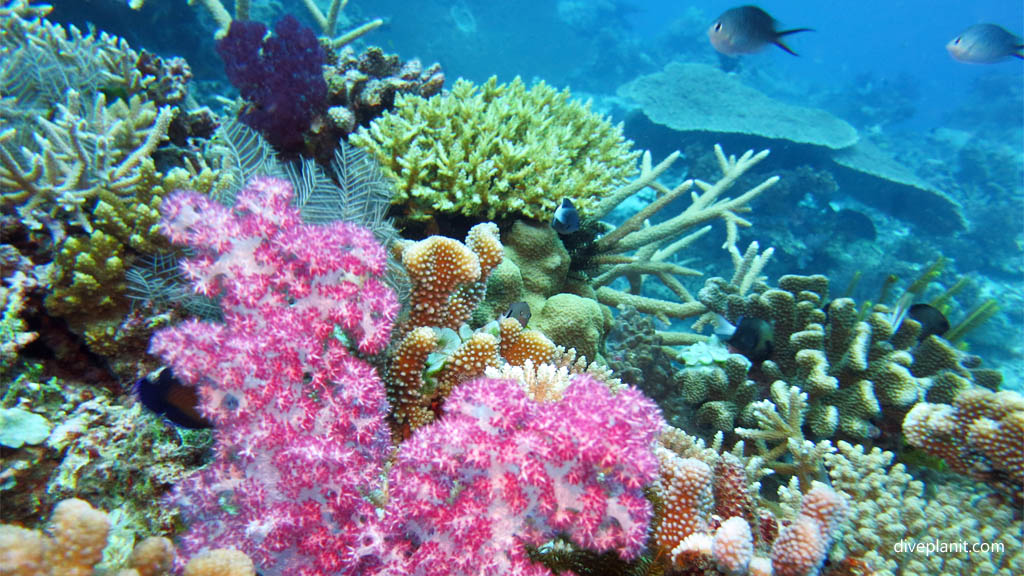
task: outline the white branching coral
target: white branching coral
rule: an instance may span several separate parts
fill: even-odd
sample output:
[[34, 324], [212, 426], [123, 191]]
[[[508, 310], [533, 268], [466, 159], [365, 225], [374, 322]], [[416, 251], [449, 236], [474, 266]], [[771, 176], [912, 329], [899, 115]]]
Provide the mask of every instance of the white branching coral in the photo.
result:
[[[760, 254], [755, 242], [752, 254], [741, 255], [737, 247], [739, 227], [749, 227], [751, 223], [739, 215], [750, 211], [749, 203], [779, 180], [775, 175], [732, 199], [725, 195], [740, 177], [769, 155], [768, 149], [756, 154], [751, 150], [739, 157], [727, 156], [720, 145], [715, 145], [715, 153], [722, 175], [714, 184], [690, 178], [671, 189], [656, 180], [678, 159], [678, 153], [674, 153], [654, 167], [649, 152], [643, 155], [640, 175], [633, 181], [617, 190], [594, 209], [595, 217], [601, 218], [633, 194], [646, 188], [654, 189], [658, 198], [597, 241], [599, 273], [594, 279], [598, 301], [613, 307], [627, 305], [667, 321], [668, 317], [687, 318], [703, 314], [708, 309], [690, 294], [677, 277], [701, 275], [697, 271], [673, 262], [676, 255], [710, 230], [709, 221], [722, 220], [726, 223], [727, 238], [723, 247], [729, 251], [742, 281], [752, 283], [771, 254], [771, 248]], [[641, 283], [649, 276], [655, 277], [677, 296], [679, 302], [674, 302], [639, 295]], [[691, 203], [685, 210], [663, 222], [653, 225], [649, 224], [649, 218], [685, 193], [690, 193]], [[623, 276], [630, 281], [631, 289], [627, 292], [611, 288], [609, 284]]]

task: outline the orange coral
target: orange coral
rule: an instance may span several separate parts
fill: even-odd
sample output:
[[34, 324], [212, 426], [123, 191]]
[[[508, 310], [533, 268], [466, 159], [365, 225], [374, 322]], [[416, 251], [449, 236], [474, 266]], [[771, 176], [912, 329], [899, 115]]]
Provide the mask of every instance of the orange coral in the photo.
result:
[[432, 421], [432, 414], [425, 402], [424, 390], [426, 385], [422, 375], [428, 357], [438, 345], [438, 338], [433, 329], [426, 327], [420, 327], [405, 335], [392, 354], [389, 360], [387, 378], [389, 397], [396, 421], [407, 431], [411, 431]]
[[709, 519], [714, 507], [712, 487], [713, 483], [712, 470], [705, 462], [691, 458], [682, 458], [669, 450], [658, 447], [657, 452], [660, 462], [661, 475], [658, 486], [663, 505], [658, 524], [653, 540], [662, 552], [672, 554], [673, 563], [676, 563], [679, 550], [690, 536], [707, 533], [709, 529]]
[[440, 236], [433, 236], [418, 242], [406, 244], [396, 250], [396, 256], [400, 257], [411, 282], [411, 310], [407, 323], [409, 327], [435, 326], [456, 329], [468, 320], [473, 311], [485, 295], [487, 278], [492, 270], [502, 261], [503, 253], [497, 226], [491, 222], [475, 225], [469, 232], [465, 244], [453, 239]]
[[499, 364], [497, 339], [489, 333], [483, 332], [477, 332], [464, 342], [448, 359], [438, 378], [439, 390], [442, 397], [447, 397], [457, 384], [482, 376], [487, 367], [495, 367]]
[[535, 366], [551, 362], [556, 350], [555, 344], [539, 331], [533, 330], [524, 330], [520, 322], [513, 318], [504, 318], [499, 320], [500, 340], [500, 354], [505, 361], [514, 366], [523, 366], [529, 359]]
[[463, 244], [454, 239], [438, 236], [433, 236], [405, 247], [402, 251], [402, 261], [411, 282], [409, 326], [416, 327], [445, 325], [450, 321], [449, 298], [460, 285], [478, 281], [480, 277], [480, 262], [474, 253]]

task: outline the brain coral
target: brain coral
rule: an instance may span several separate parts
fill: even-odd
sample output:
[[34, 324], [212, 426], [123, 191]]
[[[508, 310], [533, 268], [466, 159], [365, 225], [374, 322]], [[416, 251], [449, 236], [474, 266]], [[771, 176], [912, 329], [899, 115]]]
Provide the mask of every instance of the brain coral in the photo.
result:
[[622, 134], [622, 129], [590, 111], [589, 105], [571, 99], [568, 90], [560, 92], [542, 82], [528, 89], [519, 78], [500, 86], [494, 76], [480, 87], [460, 78], [449, 94], [428, 99], [399, 93], [394, 109], [351, 137], [350, 142], [371, 152], [397, 184], [392, 204], [404, 206], [404, 217], [416, 221], [426, 221], [438, 214], [458, 214], [476, 219], [498, 219], [518, 217], [548, 220], [562, 197], [570, 197], [582, 214], [632, 174], [638, 154]]

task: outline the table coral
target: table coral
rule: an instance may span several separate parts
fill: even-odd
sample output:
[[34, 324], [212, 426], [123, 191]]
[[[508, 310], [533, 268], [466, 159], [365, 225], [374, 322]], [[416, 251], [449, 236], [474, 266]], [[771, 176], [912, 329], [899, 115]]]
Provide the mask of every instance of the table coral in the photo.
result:
[[496, 77], [480, 85], [459, 79], [448, 95], [429, 98], [400, 94], [395, 99], [395, 109], [350, 137], [350, 142], [369, 151], [379, 160], [386, 174], [394, 179], [397, 190], [392, 202], [409, 221], [424, 221], [440, 215], [459, 215], [480, 220], [508, 219], [519, 216], [547, 222], [562, 198], [570, 198], [585, 218], [597, 202], [627, 178], [639, 154], [630, 150], [630, 144], [622, 135], [622, 130], [570, 98], [568, 90], [560, 92], [542, 82], [529, 88], [518, 78], [508, 84], [498, 84]]

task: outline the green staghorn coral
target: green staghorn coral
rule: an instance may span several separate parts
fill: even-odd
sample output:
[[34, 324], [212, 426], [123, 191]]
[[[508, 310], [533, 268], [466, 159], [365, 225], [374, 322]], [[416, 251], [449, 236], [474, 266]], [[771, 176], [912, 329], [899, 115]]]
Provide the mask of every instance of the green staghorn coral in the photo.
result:
[[560, 92], [542, 82], [529, 88], [519, 79], [499, 85], [493, 77], [481, 86], [459, 79], [448, 95], [428, 98], [398, 94], [394, 111], [386, 114], [352, 136], [350, 142], [369, 151], [382, 164], [384, 172], [397, 183], [391, 204], [403, 206], [405, 218], [412, 221], [426, 221], [438, 214], [460, 215], [477, 219], [508, 219], [516, 216], [547, 221], [563, 197], [571, 198], [582, 215], [587, 216], [599, 201], [632, 175], [639, 152], [631, 151], [631, 143], [622, 136], [622, 129], [590, 111], [589, 104], [581, 104], [571, 99], [568, 90]]
[[165, 174], [156, 171], [151, 159], [147, 158], [140, 163], [137, 181], [124, 195], [104, 187], [96, 191], [96, 198], [83, 213], [91, 225], [91, 233], [67, 236], [57, 246], [54, 260], [55, 272], [51, 290], [45, 301], [49, 313], [66, 319], [73, 330], [84, 336], [87, 344], [93, 352], [113, 356], [119, 352], [118, 330], [130, 306], [126, 293], [126, 272], [140, 255], [159, 254], [169, 249], [169, 245], [159, 232], [159, 209], [163, 198], [173, 190], [184, 188], [209, 193], [224, 183], [217, 172], [207, 169], [195, 174], [178, 167]]

